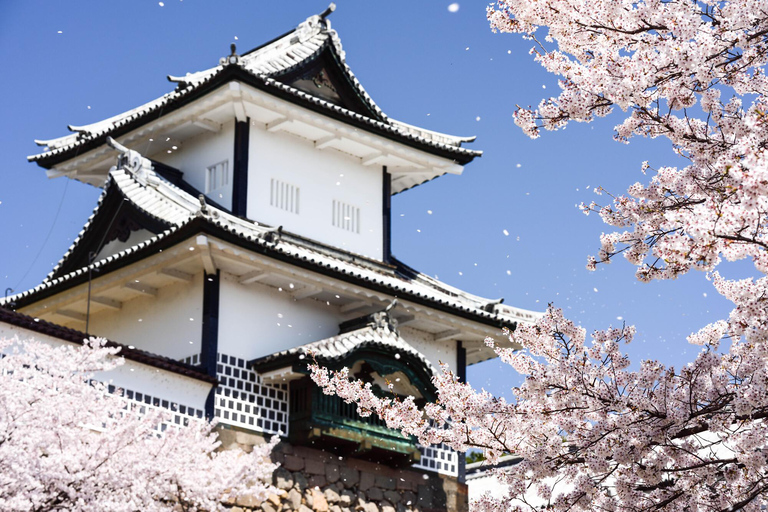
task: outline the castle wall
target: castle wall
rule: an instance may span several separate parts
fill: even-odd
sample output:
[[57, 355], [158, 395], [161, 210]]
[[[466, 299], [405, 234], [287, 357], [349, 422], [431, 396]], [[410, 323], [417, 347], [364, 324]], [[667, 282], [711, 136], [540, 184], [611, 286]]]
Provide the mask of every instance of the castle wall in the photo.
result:
[[[381, 165], [362, 166], [360, 159], [330, 149], [318, 150], [311, 141], [283, 133], [271, 133], [258, 126], [252, 126], [250, 130], [248, 200], [248, 218], [274, 226], [282, 225], [287, 230], [342, 249], [381, 260], [383, 252], [382, 201], [383, 179]], [[334, 201], [336, 201], [336, 221], [344, 227], [334, 226]], [[289, 200], [287, 205], [279, 201], [287, 194]]]
[[200, 353], [201, 347], [202, 319], [202, 273], [198, 273], [190, 283], [178, 283], [160, 288], [156, 297], [148, 297], [140, 296], [124, 302], [120, 310], [106, 311], [91, 317], [89, 330], [114, 341], [178, 360]]
[[151, 158], [166, 164], [183, 172], [183, 179], [201, 192], [206, 192], [206, 169], [210, 166], [227, 161], [228, 179], [226, 186], [210, 190], [206, 195], [215, 202], [227, 209], [231, 209], [232, 197], [234, 141], [234, 132], [235, 120], [223, 124], [219, 132], [207, 132], [185, 141], [176, 151], [151, 155]]
[[[211, 385], [185, 376], [165, 371], [133, 361], [125, 360], [124, 364], [108, 372], [101, 372], [94, 375], [97, 380], [111, 384], [126, 391], [129, 390], [135, 393], [140, 393], [197, 409], [203, 410]], [[58, 338], [0, 322], [0, 338], [12, 338], [16, 336], [21, 340], [36, 340], [56, 347], [64, 345], [75, 346], [74, 344]]]
[[[280, 492], [259, 505], [246, 498], [232, 503], [232, 512], [284, 512], [288, 511], [345, 512], [357, 511], [370, 512], [404, 512], [408, 511], [435, 512], [441, 511], [464, 512], [468, 510], [467, 486], [458, 482], [457, 478], [407, 468], [399, 469], [350, 457], [341, 457], [312, 447], [296, 446], [283, 442], [274, 449], [272, 459], [281, 464], [273, 476], [273, 482]], [[265, 442], [260, 436], [235, 430], [218, 428], [223, 450], [238, 447], [247, 451], [253, 446]]]
[[455, 371], [457, 368], [457, 349], [456, 340], [450, 339], [439, 341], [435, 341], [435, 335], [420, 330], [404, 326], [399, 329], [402, 337], [418, 351], [422, 353], [433, 366], [438, 369], [441, 362], [446, 363]]
[[339, 324], [342, 320], [336, 308], [323, 302], [307, 299], [299, 301], [293, 299], [288, 288], [282, 291], [262, 284], [241, 285], [235, 276], [223, 272], [220, 282], [220, 299], [218, 352], [244, 358], [248, 360], [267, 355], [333, 336], [338, 334]]

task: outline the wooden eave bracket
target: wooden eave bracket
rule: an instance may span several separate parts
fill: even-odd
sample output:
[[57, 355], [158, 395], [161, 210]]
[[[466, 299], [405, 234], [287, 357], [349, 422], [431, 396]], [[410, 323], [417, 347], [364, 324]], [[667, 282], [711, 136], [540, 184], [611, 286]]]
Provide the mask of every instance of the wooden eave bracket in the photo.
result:
[[217, 267], [213, 259], [211, 248], [207, 236], [203, 235], [198, 235], [196, 238], [196, 245], [199, 250], [205, 271], [206, 275], [214, 275], [217, 271]]
[[137, 292], [143, 295], [151, 297], [157, 297], [158, 293], [158, 289], [154, 287], [138, 282], [131, 281], [124, 284], [123, 287]]
[[388, 157], [387, 153], [380, 152], [376, 152], [372, 154], [365, 157], [361, 158], [361, 164], [364, 166], [369, 166], [375, 164]]
[[323, 292], [323, 288], [308, 285], [303, 288], [293, 293], [292, 296], [296, 301], [301, 300], [313, 297]]
[[116, 310], [120, 310], [122, 307], [122, 302], [117, 300], [102, 296], [94, 296], [90, 298], [92, 302], [106, 307], [110, 309]]
[[364, 308], [372, 306], [372, 303], [368, 301], [357, 301], [341, 306], [339, 311], [344, 314]]
[[191, 283], [193, 279], [193, 275], [176, 269], [170, 268], [163, 268], [157, 272], [158, 274], [172, 279], [181, 282]]
[[72, 310], [60, 309], [55, 312], [56, 315], [62, 316], [82, 322], [86, 322], [86, 315]]
[[434, 341], [439, 342], [448, 340], [453, 338], [461, 334], [461, 330], [457, 329], [447, 329], [449, 330], [442, 331], [434, 334]]
[[264, 270], [255, 270], [253, 271], [247, 272], [239, 277], [239, 283], [243, 285], [247, 285], [264, 279], [270, 274]]
[[271, 132], [276, 132], [282, 130], [293, 121], [290, 117], [283, 117], [271, 122], [266, 124], [266, 131]]
[[191, 123], [193, 125], [215, 133], [220, 131], [222, 125], [213, 121], [203, 118], [198, 118], [194, 119]]
[[314, 145], [316, 149], [323, 149], [327, 148], [332, 145], [336, 142], [340, 140], [340, 137], [336, 135], [331, 135], [322, 138], [315, 141]]
[[247, 122], [247, 116], [245, 105], [243, 101], [242, 88], [240, 82], [229, 82], [229, 90], [231, 94], [234, 113], [237, 121], [242, 122]]

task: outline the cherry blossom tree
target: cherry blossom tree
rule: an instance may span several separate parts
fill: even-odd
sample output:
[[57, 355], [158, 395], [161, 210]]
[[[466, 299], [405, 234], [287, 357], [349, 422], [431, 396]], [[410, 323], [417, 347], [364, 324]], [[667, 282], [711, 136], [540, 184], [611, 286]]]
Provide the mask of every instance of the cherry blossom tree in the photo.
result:
[[269, 484], [274, 466], [268, 457], [277, 440], [259, 446], [247, 454], [237, 450], [217, 451], [219, 443], [210, 423], [192, 419], [186, 427], [169, 424], [170, 414], [161, 410], [139, 411], [128, 406], [129, 400], [109, 391], [107, 385], [93, 379], [124, 363], [117, 355], [119, 348], [109, 348], [103, 339], [91, 338], [81, 346], [72, 344], [58, 346], [32, 341], [0, 339], [0, 454], [0, 509], [6, 511], [103, 511], [220, 510], [226, 502], [246, 494], [261, 501], [273, 490]]
[[[435, 380], [439, 400], [420, 409], [412, 401], [377, 398], [365, 384], [350, 380], [347, 371], [332, 373], [313, 364], [313, 379], [325, 389], [359, 405], [362, 414], [378, 413], [389, 425], [426, 443], [445, 443], [460, 451], [480, 447], [492, 465], [504, 451], [518, 454], [522, 461], [510, 469], [496, 471], [497, 478], [509, 487], [503, 500], [487, 496], [473, 505], [479, 510], [668, 510], [691, 511], [762, 510], [768, 503], [768, 335], [768, 155], [768, 79], [764, 73], [768, 52], [768, 0], [502, 0], [487, 9], [492, 30], [521, 34], [532, 41], [534, 59], [560, 78], [560, 95], [543, 100], [536, 108], [517, 108], [516, 123], [530, 136], [622, 111], [614, 139], [625, 143], [635, 136], [668, 138], [675, 153], [688, 161], [684, 167], [642, 165], [641, 172], [654, 172], [647, 184], [637, 183], [605, 204], [582, 205], [585, 213], [595, 212], [618, 231], [602, 235], [599, 253], [587, 261], [590, 269], [621, 254], [635, 267], [639, 280], [672, 279], [693, 269], [706, 272], [718, 291], [735, 304], [729, 318], [706, 326], [686, 340], [703, 347], [697, 358], [679, 370], [655, 361], [642, 361], [635, 370], [619, 348], [633, 339], [633, 327], [612, 328], [587, 335], [552, 306], [535, 325], [521, 325], [508, 336], [522, 350], [514, 351], [487, 340], [504, 362], [527, 377], [510, 403], [459, 381], [446, 366]], [[722, 261], [752, 260], [756, 276], [740, 281], [727, 280], [715, 270]]]

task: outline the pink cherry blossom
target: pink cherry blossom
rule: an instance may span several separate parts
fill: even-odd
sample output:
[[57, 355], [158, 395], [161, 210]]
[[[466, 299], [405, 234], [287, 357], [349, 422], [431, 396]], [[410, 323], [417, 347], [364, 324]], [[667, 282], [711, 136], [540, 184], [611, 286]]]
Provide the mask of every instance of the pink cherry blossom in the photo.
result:
[[[735, 304], [728, 319], [716, 321], [689, 336], [687, 341], [702, 347], [696, 359], [682, 368], [671, 368], [655, 360], [641, 361], [635, 370], [620, 348], [634, 337], [634, 328], [626, 326], [587, 333], [552, 306], [534, 325], [520, 325], [509, 336], [519, 351], [486, 340], [505, 364], [527, 377], [509, 402], [459, 381], [445, 364], [434, 380], [439, 400], [419, 409], [412, 398], [383, 398], [344, 371], [334, 373], [312, 364], [312, 377], [325, 390], [356, 404], [365, 414], [378, 413], [390, 427], [417, 437], [422, 444], [443, 442], [457, 450], [482, 449], [491, 466], [506, 452], [521, 457], [518, 465], [493, 471], [505, 490], [503, 497], [487, 495], [473, 504], [475, 510], [638, 511], [645, 510], [698, 511], [763, 510], [768, 504], [768, 250], [768, 80], [764, 71], [768, 60], [768, 0], [500, 0], [486, 11], [493, 31], [518, 33], [532, 42], [531, 55], [548, 71], [559, 76], [560, 95], [542, 100], [536, 108], [518, 108], [514, 120], [530, 138], [565, 127], [570, 121], [587, 122], [613, 113], [623, 117], [615, 127], [615, 140], [625, 143], [635, 136], [668, 138], [673, 151], [688, 162], [682, 167], [643, 162], [638, 171], [652, 176], [630, 186], [625, 194], [613, 195], [598, 186], [595, 191], [609, 196], [608, 204], [582, 204], [584, 214], [596, 213], [617, 231], [602, 234], [598, 253], [587, 260], [589, 270], [621, 253], [636, 269], [638, 280], [673, 279], [693, 269], [705, 271], [719, 293]], [[756, 276], [738, 281], [726, 279], [716, 269], [722, 262], [751, 260]]]
[[237, 450], [217, 451], [219, 443], [210, 423], [193, 419], [185, 426], [167, 425], [171, 413], [156, 409], [140, 414], [128, 406], [129, 400], [108, 391], [105, 384], [93, 380], [94, 374], [111, 370], [125, 362], [116, 355], [119, 349], [106, 347], [105, 340], [92, 338], [82, 346], [68, 345], [56, 347], [38, 342], [0, 339], [0, 465], [0, 509], [11, 511], [52, 510], [101, 511], [225, 510], [225, 501], [247, 494], [260, 501], [275, 490], [269, 484], [275, 465], [270, 462], [269, 455], [277, 440], [258, 446], [249, 455]]

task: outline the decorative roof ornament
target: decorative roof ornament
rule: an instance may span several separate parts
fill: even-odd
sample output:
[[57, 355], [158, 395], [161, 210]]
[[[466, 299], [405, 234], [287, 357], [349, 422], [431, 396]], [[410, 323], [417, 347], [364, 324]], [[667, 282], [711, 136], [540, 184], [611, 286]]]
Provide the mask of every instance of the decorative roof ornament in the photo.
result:
[[327, 8], [318, 17], [324, 20], [330, 15], [330, 14], [334, 12], [336, 8], [336, 4], [332, 2], [331, 2]]
[[397, 321], [390, 313], [396, 306], [398, 302], [398, 298], [394, 298], [390, 304], [383, 310], [371, 314], [369, 325], [375, 329], [379, 330], [388, 331], [397, 335], [398, 334], [397, 325]]
[[198, 199], [200, 203], [200, 208], [196, 215], [199, 216], [207, 217], [209, 214], [209, 210], [203, 194], [198, 195]]
[[331, 25], [327, 18], [331, 13], [335, 11], [336, 7], [335, 3], [331, 3], [323, 12], [318, 15], [311, 16], [297, 26], [296, 32], [300, 40], [304, 41], [316, 33], [318, 28], [322, 31], [331, 32]]
[[221, 66], [234, 65], [240, 63], [240, 56], [236, 52], [236, 44], [232, 43], [230, 46], [230, 56], [222, 57], [219, 62]]
[[280, 241], [282, 237], [283, 227], [281, 224], [280, 226], [267, 229], [261, 234], [261, 238], [270, 243], [276, 244]]
[[490, 313], [495, 313], [496, 311], [496, 307], [504, 303], [504, 299], [503, 297], [495, 300], [488, 301], [483, 307], [484, 310]]
[[152, 170], [152, 165], [150, 160], [144, 157], [138, 152], [125, 147], [110, 136], [107, 136], [107, 144], [120, 153], [117, 160], [117, 165], [112, 169], [124, 169], [134, 176], [139, 183], [146, 186], [148, 178]]

